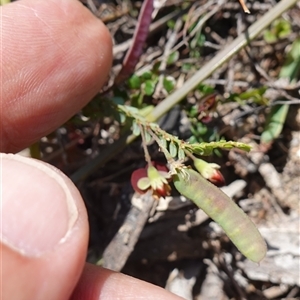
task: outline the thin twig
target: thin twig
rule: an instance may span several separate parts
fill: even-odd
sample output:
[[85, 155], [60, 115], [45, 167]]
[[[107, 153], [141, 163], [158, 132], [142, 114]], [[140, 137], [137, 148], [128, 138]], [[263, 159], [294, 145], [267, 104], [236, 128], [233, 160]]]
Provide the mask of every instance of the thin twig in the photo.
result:
[[152, 20], [153, 4], [153, 0], [144, 0], [139, 16], [135, 32], [134, 31], [133, 41], [131, 46], [126, 55], [124, 59], [123, 66], [120, 72], [115, 80], [116, 85], [121, 82], [130, 76], [134, 71], [134, 69], [142, 53], [144, 44], [147, 38], [150, 26]]
[[144, 227], [149, 217], [150, 212], [152, 208], [155, 203], [155, 200], [150, 192], [139, 196], [136, 193], [132, 201], [132, 206], [126, 217], [124, 222], [112, 240], [106, 248], [103, 254], [103, 262], [102, 266], [110, 269], [116, 271], [120, 271], [123, 267], [134, 248], [139, 238], [140, 234]]

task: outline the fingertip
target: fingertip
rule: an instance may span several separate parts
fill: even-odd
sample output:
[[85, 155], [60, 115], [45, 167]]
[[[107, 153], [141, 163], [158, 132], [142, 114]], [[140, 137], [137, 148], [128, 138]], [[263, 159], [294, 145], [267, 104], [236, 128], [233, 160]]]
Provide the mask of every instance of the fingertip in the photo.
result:
[[80, 279], [72, 295], [71, 300], [79, 300], [83, 299], [88, 300], [122, 299], [127, 299], [158, 300], [156, 299], [165, 300], [183, 300], [182, 298], [167, 291], [162, 288], [129, 276], [87, 263]]
[[112, 61], [112, 41], [108, 30], [105, 25], [78, 1], [70, 0], [54, 0], [48, 1], [20, 0], [1, 8], [2, 24], [2, 44], [5, 45], [2, 50], [2, 91], [0, 117], [0, 124], [2, 132], [0, 147], [3, 152], [17, 152], [42, 137], [51, 132], [71, 117], [90, 101], [107, 80]]
[[45, 299], [68, 299], [81, 273], [85, 261], [88, 238], [88, 225], [87, 216], [83, 202], [79, 193], [70, 180], [58, 170], [44, 163], [15, 155], [1, 154], [0, 158], [2, 173], [2, 196], [1, 245], [2, 264], [1, 269], [3, 275], [1, 291], [4, 299], [22, 299], [26, 300]]

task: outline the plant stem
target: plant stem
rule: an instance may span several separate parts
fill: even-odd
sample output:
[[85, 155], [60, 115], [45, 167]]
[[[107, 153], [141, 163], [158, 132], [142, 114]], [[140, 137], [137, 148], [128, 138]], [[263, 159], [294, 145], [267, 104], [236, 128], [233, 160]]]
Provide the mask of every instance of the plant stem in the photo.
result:
[[144, 128], [143, 126], [139, 124], [142, 140], [142, 144], [144, 152], [146, 163], [147, 161], [149, 167], [150, 166], [152, 165], [151, 161], [151, 157], [148, 151], [147, 145], [146, 144], [146, 140], [144, 132]]
[[159, 146], [160, 148], [163, 152], [168, 162], [169, 163], [173, 161], [174, 161], [174, 160], [168, 151], [164, 146], [160, 140], [159, 139], [154, 132], [153, 133], [151, 129], [148, 131], [149, 133], [153, 138]]

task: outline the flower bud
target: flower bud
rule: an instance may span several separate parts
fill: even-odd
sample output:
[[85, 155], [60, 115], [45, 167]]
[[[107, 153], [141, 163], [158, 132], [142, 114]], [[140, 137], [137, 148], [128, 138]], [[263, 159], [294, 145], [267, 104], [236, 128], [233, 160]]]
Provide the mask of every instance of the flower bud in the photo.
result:
[[220, 167], [218, 164], [212, 163], [208, 163], [205, 161], [201, 159], [194, 159], [194, 165], [198, 172], [205, 178], [217, 186], [224, 186], [225, 182], [225, 180], [221, 172], [219, 171]]

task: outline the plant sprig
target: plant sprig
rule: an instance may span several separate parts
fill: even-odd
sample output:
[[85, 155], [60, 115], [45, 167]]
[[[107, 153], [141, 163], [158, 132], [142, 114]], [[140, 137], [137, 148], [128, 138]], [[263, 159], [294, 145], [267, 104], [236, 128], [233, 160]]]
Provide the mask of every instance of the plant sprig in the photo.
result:
[[[186, 142], [173, 135], [168, 133], [162, 129], [160, 127], [157, 123], [150, 122], [144, 117], [140, 114], [138, 109], [130, 106], [122, 105], [116, 105], [119, 112], [123, 114], [127, 117], [133, 119], [133, 128], [142, 128], [144, 132], [149, 134], [152, 138], [154, 133], [157, 139], [153, 139], [159, 144], [159, 146], [164, 148], [164, 154], [168, 150], [168, 156], [182, 160], [184, 159], [187, 152], [198, 155], [205, 156], [211, 155], [215, 149], [219, 148], [223, 149], [228, 150], [235, 148], [248, 152], [252, 149], [250, 146], [244, 143], [232, 141], [227, 141], [223, 140], [211, 142], [191, 143]], [[140, 135], [141, 130], [132, 130], [137, 134], [135, 135]], [[158, 143], [159, 139], [160, 143]]]

